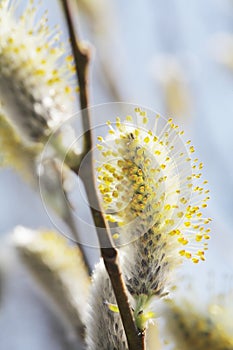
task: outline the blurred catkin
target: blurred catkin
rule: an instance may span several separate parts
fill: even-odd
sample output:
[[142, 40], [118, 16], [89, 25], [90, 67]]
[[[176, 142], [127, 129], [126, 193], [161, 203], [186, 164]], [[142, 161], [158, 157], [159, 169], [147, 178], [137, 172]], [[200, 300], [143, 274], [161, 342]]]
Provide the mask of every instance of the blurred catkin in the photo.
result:
[[36, 165], [35, 160], [40, 153], [42, 148], [42, 144], [30, 144], [32, 145], [25, 144], [21, 137], [16, 132], [11, 122], [0, 113], [0, 141], [1, 153], [0, 166], [9, 166], [14, 168], [16, 172], [20, 173], [20, 175], [28, 181], [31, 185], [35, 186], [36, 180]]
[[[197, 303], [197, 298], [195, 301], [195, 296], [193, 295], [194, 299], [187, 297], [176, 299], [169, 301], [163, 314], [164, 316], [166, 326], [164, 330], [165, 334], [176, 343], [177, 349], [188, 350], [204, 350], [208, 349], [215, 350], [233, 350], [233, 335], [232, 314], [232, 299], [229, 305], [222, 306], [212, 302], [208, 307], [201, 302]], [[230, 315], [229, 308], [231, 313]]]
[[232, 73], [233, 71], [233, 37], [232, 33], [228, 32], [222, 32], [215, 34], [211, 39], [211, 52], [217, 62], [229, 69]]
[[156, 323], [150, 323], [146, 332], [146, 349], [149, 350], [162, 350], [161, 343], [159, 336], [159, 330]]
[[186, 119], [190, 115], [192, 102], [190, 87], [188, 82], [186, 73], [182, 64], [175, 56], [171, 55], [156, 55], [156, 57], [152, 63], [152, 75], [160, 86], [163, 97], [165, 108], [167, 115], [173, 115], [177, 117], [185, 117]]
[[21, 16], [17, 16], [18, 6], [23, 4], [20, 1], [14, 2], [7, 0], [2, 0], [0, 4], [0, 30], [1, 34], [0, 49], [0, 98], [2, 102], [2, 107], [6, 117], [11, 120], [21, 133], [25, 140], [32, 141], [37, 141], [47, 137], [60, 123], [65, 121], [72, 113], [73, 101], [72, 97], [73, 73], [72, 56], [66, 56], [66, 49], [60, 41], [60, 32], [55, 28], [52, 29], [47, 26], [47, 14], [41, 15], [36, 7], [31, 0], [21, 12]]
[[80, 251], [78, 246], [70, 246], [64, 237], [53, 231], [35, 231], [22, 227], [17, 227], [13, 233], [12, 241], [22, 261], [50, 297], [51, 300], [73, 328], [73, 330], [79, 334], [84, 332], [84, 325], [87, 301], [90, 284], [90, 279]]

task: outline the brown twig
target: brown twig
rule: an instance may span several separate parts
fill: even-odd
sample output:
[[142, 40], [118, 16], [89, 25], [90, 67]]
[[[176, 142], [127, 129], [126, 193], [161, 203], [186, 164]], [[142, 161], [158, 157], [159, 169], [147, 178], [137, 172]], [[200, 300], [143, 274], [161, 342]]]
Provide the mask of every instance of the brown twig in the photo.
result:
[[[81, 170], [78, 174], [83, 181], [90, 205], [93, 218], [96, 228], [102, 256], [105, 266], [110, 278], [116, 299], [127, 338], [129, 350], [142, 350], [145, 348], [144, 335], [138, 333], [133, 317], [130, 305], [128, 299], [126, 289], [118, 259], [118, 251], [114, 248], [109, 227], [104, 217], [96, 190], [95, 185], [95, 176], [93, 164], [92, 152], [88, 152], [92, 150], [92, 136], [89, 110], [88, 77], [88, 72], [90, 56], [89, 50], [83, 47], [79, 41], [72, 22], [71, 9], [71, 4], [69, 0], [62, 0], [63, 5], [69, 31], [76, 69], [80, 92], [80, 104], [82, 116], [83, 127], [85, 132], [84, 137], [85, 140], [83, 154], [87, 156]], [[77, 173], [77, 169], [73, 170]]]

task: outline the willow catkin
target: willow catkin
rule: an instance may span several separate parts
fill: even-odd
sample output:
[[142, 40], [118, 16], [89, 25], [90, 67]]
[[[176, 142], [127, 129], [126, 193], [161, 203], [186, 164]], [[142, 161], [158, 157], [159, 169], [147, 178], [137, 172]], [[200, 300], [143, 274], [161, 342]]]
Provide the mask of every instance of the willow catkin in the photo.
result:
[[25, 144], [20, 136], [15, 130], [11, 123], [4, 115], [0, 113], [0, 144], [1, 152], [0, 161], [0, 165], [5, 167], [10, 166], [24, 178], [32, 185], [35, 186], [37, 184], [36, 169], [36, 159], [40, 153], [42, 148], [42, 144], [30, 144], [32, 145]]
[[127, 342], [122, 323], [119, 312], [112, 311], [109, 305], [115, 305], [116, 301], [109, 277], [102, 260], [96, 267], [94, 272], [92, 285], [88, 302], [86, 323], [87, 333], [86, 341], [88, 350], [99, 350], [97, 349], [106, 350], [128, 350]]
[[193, 301], [188, 296], [176, 298], [172, 301], [168, 301], [163, 313], [163, 315], [166, 325], [164, 328], [164, 336], [166, 333], [167, 339], [173, 340], [178, 349], [186, 350], [204, 350], [208, 349], [215, 350], [233, 350], [233, 342], [232, 307], [232, 299], [229, 305], [220, 305], [215, 303], [211, 303], [207, 306], [200, 302], [197, 303], [197, 299], [193, 294]]
[[37, 141], [49, 135], [59, 124], [72, 115], [73, 107], [72, 90], [74, 69], [72, 63], [72, 56], [65, 57], [66, 53], [65, 47], [61, 44], [59, 31], [56, 28], [50, 29], [47, 24], [47, 14], [40, 15], [37, 7], [33, 5], [33, 1], [29, 1], [27, 5], [22, 11], [21, 16], [17, 16], [18, 5], [22, 5], [22, 2], [18, 1], [2, 0], [0, 3], [0, 30], [1, 34], [0, 49], [0, 97], [4, 113], [13, 123], [18, 129], [26, 140], [33, 141]]
[[21, 260], [51, 298], [52, 301], [62, 313], [65, 318], [72, 326], [75, 331], [79, 334], [84, 331], [84, 326], [86, 307], [90, 284], [90, 279], [80, 249], [76, 246], [70, 246], [64, 237], [53, 231], [45, 230], [34, 231], [23, 227], [17, 227], [14, 232], [12, 238], [12, 244], [16, 249]]
[[[174, 280], [174, 271], [185, 258], [195, 263], [205, 260], [205, 252], [210, 235], [208, 225], [210, 219], [203, 216], [202, 211], [207, 205], [209, 191], [205, 189], [206, 181], [201, 180], [201, 170], [204, 164], [193, 158], [194, 148], [188, 140], [185, 147], [181, 139], [183, 134], [170, 118], [167, 122], [157, 115], [149, 119], [144, 111], [135, 108], [136, 122], [132, 116], [127, 116], [123, 123], [118, 117], [115, 124], [108, 122], [109, 128], [109, 138], [99, 137], [98, 182], [107, 219], [118, 227], [113, 229], [113, 236], [118, 246], [126, 245], [120, 248], [125, 257], [123, 269], [127, 287], [135, 302], [133, 306], [136, 311], [136, 318], [145, 311], [155, 296], [160, 297], [166, 294]], [[140, 316], [138, 322], [139, 329], [143, 329], [145, 325]]]

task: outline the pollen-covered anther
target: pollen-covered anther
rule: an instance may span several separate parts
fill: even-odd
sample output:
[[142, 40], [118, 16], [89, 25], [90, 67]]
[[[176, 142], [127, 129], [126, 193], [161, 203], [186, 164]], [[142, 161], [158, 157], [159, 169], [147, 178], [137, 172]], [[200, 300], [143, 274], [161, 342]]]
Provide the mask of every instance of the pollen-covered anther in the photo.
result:
[[197, 242], [199, 242], [203, 239], [203, 235], [201, 234], [196, 234], [195, 238]]
[[172, 236], [176, 235], [180, 235], [181, 234], [180, 230], [176, 229], [171, 231], [168, 233]]
[[185, 222], [184, 223], [184, 224], [186, 227], [190, 227], [191, 226], [191, 222], [189, 221]]
[[204, 257], [205, 253], [206, 252], [199, 250], [197, 253], [197, 254], [203, 262], [204, 260], [205, 262], [205, 255]]
[[187, 245], [189, 241], [183, 237], [180, 237], [176, 240], [179, 240], [177, 241], [183, 245]]

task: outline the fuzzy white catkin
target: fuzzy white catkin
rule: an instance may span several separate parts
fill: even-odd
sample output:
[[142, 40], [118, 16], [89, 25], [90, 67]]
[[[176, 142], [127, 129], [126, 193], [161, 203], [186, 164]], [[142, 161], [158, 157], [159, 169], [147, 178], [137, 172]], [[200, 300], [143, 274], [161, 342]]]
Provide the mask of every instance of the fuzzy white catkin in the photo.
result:
[[103, 261], [101, 261], [96, 267], [94, 272], [93, 279], [87, 311], [86, 322], [86, 341], [88, 350], [127, 350], [128, 348], [126, 338], [119, 312], [114, 312], [109, 309], [109, 303], [116, 304], [116, 300], [112, 289], [110, 280], [106, 271]]
[[30, 1], [23, 10], [20, 17], [16, 15], [17, 11], [17, 6], [23, 2], [18, 1], [2, 0], [0, 3], [0, 30], [1, 34], [0, 49], [0, 98], [3, 110], [7, 117], [11, 119], [26, 140], [35, 141], [41, 140], [41, 138], [46, 137], [62, 122], [71, 116], [73, 109], [72, 86], [73, 73], [72, 60], [72, 56], [64, 57], [65, 50], [60, 41], [60, 32], [56, 29], [52, 29], [47, 26], [47, 16], [39, 14], [38, 8]]

